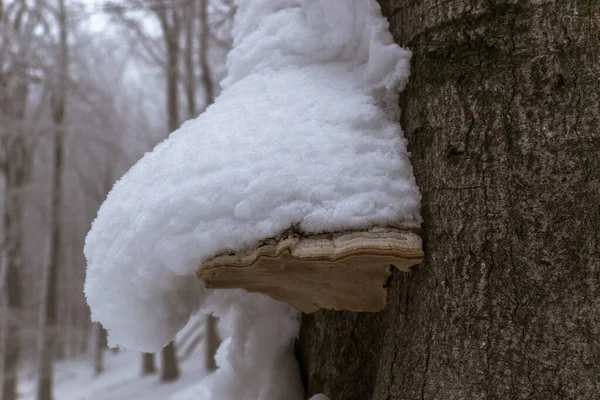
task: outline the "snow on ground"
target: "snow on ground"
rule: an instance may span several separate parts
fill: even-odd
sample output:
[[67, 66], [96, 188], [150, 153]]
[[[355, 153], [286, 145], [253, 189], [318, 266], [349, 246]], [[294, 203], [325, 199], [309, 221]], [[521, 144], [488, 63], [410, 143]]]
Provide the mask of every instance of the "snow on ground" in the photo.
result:
[[[205, 374], [202, 355], [195, 355], [181, 364], [182, 374], [180, 379], [172, 383], [160, 383], [158, 374], [145, 377], [141, 377], [141, 353], [133, 351], [122, 351], [116, 354], [106, 351], [105, 356], [106, 365], [103, 373], [96, 378], [93, 373], [93, 367], [89, 357], [57, 363], [55, 375], [55, 398], [62, 400], [166, 400], [175, 393], [195, 384], [201, 380]], [[35, 381], [24, 377], [20, 386], [21, 400], [35, 400]]]
[[[180, 394], [189, 393], [189, 388], [197, 387], [198, 383], [205, 382], [206, 373], [204, 366], [204, 348], [203, 343], [198, 343], [191, 351], [189, 347], [198, 334], [203, 337], [203, 327], [204, 317], [200, 316], [191, 319], [189, 323], [178, 334], [176, 340], [178, 354], [183, 354], [188, 349], [190, 357], [180, 357], [181, 376], [176, 382], [162, 383], [159, 379], [159, 373], [141, 377], [142, 359], [141, 353], [135, 351], [123, 350], [117, 353], [105, 351], [104, 356], [104, 372], [94, 377], [92, 361], [91, 356], [83, 356], [73, 360], [60, 361], [55, 364], [54, 397], [60, 400], [171, 400], [177, 400]], [[35, 371], [26, 369], [21, 372], [19, 391], [21, 395], [20, 400], [35, 400], [36, 382]], [[160, 370], [160, 356], [156, 355], [155, 360], [156, 367]], [[197, 397], [192, 400], [199, 400], [203, 397]]]
[[85, 253], [88, 263], [85, 290], [92, 317], [108, 329], [110, 343], [144, 351], [156, 351], [166, 344], [197, 310], [218, 315], [229, 338], [220, 350], [220, 369], [206, 385], [206, 400], [247, 400], [301, 399], [298, 368], [292, 354], [292, 343], [299, 327], [296, 311], [270, 298], [237, 290], [209, 292], [194, 278], [198, 265], [220, 253], [250, 250], [263, 239], [276, 237], [292, 226], [309, 233], [402, 224], [414, 226], [420, 223], [418, 191], [398, 121], [397, 90], [407, 82], [410, 53], [394, 44], [376, 0], [239, 0], [233, 28], [234, 45], [227, 62], [228, 75], [221, 84], [223, 91], [214, 104], [195, 120], [188, 121], [136, 164], [111, 190], [86, 238]]

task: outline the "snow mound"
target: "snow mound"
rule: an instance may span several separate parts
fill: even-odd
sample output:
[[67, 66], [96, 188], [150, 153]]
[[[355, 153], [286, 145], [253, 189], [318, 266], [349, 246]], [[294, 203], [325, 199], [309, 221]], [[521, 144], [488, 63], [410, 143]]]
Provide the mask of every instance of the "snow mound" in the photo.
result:
[[[227, 62], [228, 75], [222, 83], [223, 90], [216, 102], [197, 118], [187, 122], [143, 158], [112, 188], [89, 232], [84, 250], [88, 263], [85, 291], [93, 320], [101, 322], [109, 333], [109, 343], [147, 352], [157, 351], [169, 342], [201, 304], [229, 325], [232, 337], [222, 363], [235, 381], [247, 366], [237, 353], [259, 351], [271, 343], [278, 349], [269, 359], [273, 362], [284, 354], [298, 327], [289, 308], [270, 299], [242, 292], [208, 293], [194, 275], [200, 263], [222, 252], [249, 250], [262, 239], [276, 236], [293, 226], [312, 233], [403, 223], [418, 226], [420, 198], [397, 119], [397, 90], [408, 80], [410, 52], [394, 44], [376, 0], [240, 0], [233, 28], [234, 45]], [[287, 374], [291, 367], [272, 372]], [[260, 386], [260, 378], [248, 378]]]
[[173, 395], [169, 400], [268, 400], [283, 399], [298, 400], [302, 398], [303, 388], [299, 380], [300, 372], [293, 353], [293, 341], [299, 328], [299, 315], [287, 305], [262, 295], [241, 290], [224, 290], [212, 292], [206, 302], [209, 306], [203, 311], [212, 313], [219, 317], [220, 327], [226, 338], [219, 349], [216, 358], [218, 370], [197, 384]]

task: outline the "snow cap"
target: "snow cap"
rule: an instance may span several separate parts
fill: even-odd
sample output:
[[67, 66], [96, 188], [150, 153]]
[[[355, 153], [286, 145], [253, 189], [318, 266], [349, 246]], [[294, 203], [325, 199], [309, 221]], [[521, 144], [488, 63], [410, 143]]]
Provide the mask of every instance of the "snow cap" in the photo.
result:
[[235, 296], [209, 296], [195, 274], [201, 263], [220, 253], [250, 250], [263, 238], [276, 237], [293, 225], [308, 233], [366, 228], [399, 223], [419, 225], [419, 196], [398, 121], [397, 108], [397, 86], [407, 82], [410, 52], [394, 44], [375, 0], [240, 0], [233, 28], [234, 47], [227, 61], [229, 74], [222, 83], [223, 90], [216, 102], [197, 118], [187, 122], [143, 158], [117, 182], [100, 209], [88, 235], [84, 251], [88, 263], [85, 290], [93, 321], [100, 321], [109, 333], [109, 343], [147, 352], [157, 351], [168, 343], [201, 305], [235, 319], [257, 302], [234, 306], [240, 312], [230, 312]]

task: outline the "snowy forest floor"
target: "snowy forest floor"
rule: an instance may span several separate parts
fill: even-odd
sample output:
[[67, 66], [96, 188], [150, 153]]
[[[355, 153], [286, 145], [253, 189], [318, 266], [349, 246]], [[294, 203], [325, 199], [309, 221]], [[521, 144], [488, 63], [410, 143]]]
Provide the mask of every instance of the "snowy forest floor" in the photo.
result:
[[[55, 398], [65, 400], [164, 400], [176, 397], [176, 393], [198, 383], [205, 374], [202, 354], [196, 354], [180, 364], [181, 376], [178, 380], [172, 383], [161, 383], [158, 374], [142, 377], [141, 372], [142, 357], [139, 352], [123, 351], [115, 354], [107, 350], [105, 354], [105, 371], [98, 376], [94, 376], [93, 367], [89, 358], [83, 358], [56, 363], [55, 380]], [[20, 399], [31, 400], [35, 398], [36, 381], [30, 377], [24, 376], [21, 382], [20, 391], [21, 395]]]
[[[94, 375], [93, 361], [90, 355], [64, 361], [58, 361], [55, 365], [54, 398], [60, 400], [186, 400], [190, 398], [197, 399], [199, 394], [205, 395], [201, 379], [207, 374], [204, 367], [204, 342], [199, 340], [204, 334], [203, 316], [196, 316], [191, 319], [188, 324], [178, 335], [176, 339], [180, 354], [184, 354], [179, 363], [181, 374], [180, 378], [174, 382], [164, 383], [160, 381], [160, 355], [155, 356], [155, 363], [158, 370], [156, 374], [142, 376], [142, 354], [135, 351], [122, 350], [116, 353], [106, 349], [104, 355], [104, 371], [98, 376]], [[35, 369], [30, 365], [23, 368], [19, 381], [19, 400], [34, 400], [36, 396], [36, 378]]]

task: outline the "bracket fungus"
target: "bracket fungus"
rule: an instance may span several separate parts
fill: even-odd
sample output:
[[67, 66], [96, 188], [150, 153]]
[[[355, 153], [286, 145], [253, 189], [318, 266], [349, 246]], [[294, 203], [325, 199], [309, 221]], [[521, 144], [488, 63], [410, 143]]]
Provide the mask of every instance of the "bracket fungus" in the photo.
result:
[[322, 309], [344, 310], [362, 312], [380, 311], [386, 306], [386, 283], [393, 267], [408, 272], [410, 267], [421, 262], [423, 258], [422, 242], [418, 232], [394, 228], [380, 228], [371, 230], [303, 236], [289, 231], [279, 239], [266, 241], [250, 253], [218, 256], [202, 264], [197, 273], [198, 278], [204, 281], [207, 288], [220, 289], [240, 288], [253, 292], [258, 292], [287, 303], [302, 312], [309, 313]]

